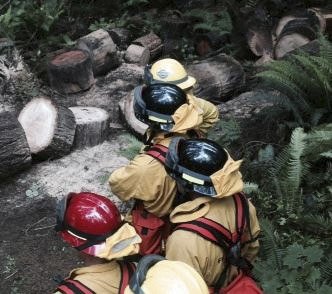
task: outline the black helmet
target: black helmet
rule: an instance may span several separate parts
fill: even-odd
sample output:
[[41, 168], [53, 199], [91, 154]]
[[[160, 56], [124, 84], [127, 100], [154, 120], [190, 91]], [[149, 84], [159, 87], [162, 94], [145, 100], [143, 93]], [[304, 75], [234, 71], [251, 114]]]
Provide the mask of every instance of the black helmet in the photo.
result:
[[187, 139], [176, 137], [172, 141], [169, 147], [169, 150], [166, 156], [166, 160], [165, 164], [167, 172], [187, 191], [194, 192], [201, 195], [213, 196], [217, 194], [212, 183], [210, 176], [222, 168], [228, 159], [228, 153], [218, 144], [208, 139]]
[[182, 89], [175, 85], [163, 83], [155, 83], [157, 84], [152, 84], [145, 87], [141, 86], [136, 87], [134, 93], [134, 112], [137, 119], [147, 124], [152, 128], [165, 131], [170, 131], [174, 125], [174, 122], [172, 116], [179, 107], [187, 102], [186, 93]]

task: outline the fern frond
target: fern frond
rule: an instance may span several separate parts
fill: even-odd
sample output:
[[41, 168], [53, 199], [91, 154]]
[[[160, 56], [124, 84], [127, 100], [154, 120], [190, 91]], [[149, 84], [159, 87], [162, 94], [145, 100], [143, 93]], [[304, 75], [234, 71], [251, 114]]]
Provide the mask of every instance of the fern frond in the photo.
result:
[[261, 243], [260, 255], [264, 257], [264, 259], [270, 260], [272, 264], [274, 264], [276, 268], [281, 269], [282, 264], [281, 261], [281, 252], [279, 248], [279, 245], [277, 241], [278, 237], [278, 234], [273, 225], [272, 222], [267, 219], [261, 219], [260, 221], [260, 225], [262, 233], [262, 236], [260, 237]]
[[305, 139], [306, 135], [302, 128], [298, 128], [293, 131], [289, 145], [278, 155], [274, 167], [270, 171], [272, 178], [273, 178], [276, 190], [282, 195], [282, 199], [285, 206], [286, 210], [292, 211], [296, 208], [300, 210], [302, 201], [301, 186], [302, 179], [308, 172], [309, 166], [305, 159], [302, 158], [306, 145]]
[[326, 284], [331, 285], [332, 285], [332, 254], [329, 254], [326, 258], [320, 265], [320, 269], [322, 277], [326, 282]]

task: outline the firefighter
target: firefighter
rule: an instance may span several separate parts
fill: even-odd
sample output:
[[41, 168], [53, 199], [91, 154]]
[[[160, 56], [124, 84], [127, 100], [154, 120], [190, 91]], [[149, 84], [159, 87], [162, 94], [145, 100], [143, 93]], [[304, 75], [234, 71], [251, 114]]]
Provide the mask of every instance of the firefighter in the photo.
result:
[[131, 216], [133, 225], [142, 238], [140, 249], [140, 254], [160, 254], [162, 250], [161, 241], [166, 233], [161, 233], [167, 231], [167, 217], [172, 208], [173, 202], [177, 193], [175, 181], [167, 175], [163, 165], [163, 155], [166, 151], [172, 136], [197, 137], [206, 132], [218, 119], [217, 108], [211, 103], [200, 101], [189, 95], [176, 85], [164, 83], [154, 83], [147, 86], [141, 86], [135, 89], [134, 100], [134, 109], [136, 117], [150, 126], [147, 133], [146, 147], [143, 152], [135, 157], [129, 164], [114, 171], [109, 178], [110, 187], [113, 193], [123, 201], [137, 199], [136, 204]]
[[[242, 176], [239, 170], [242, 160], [234, 161], [226, 150], [216, 143], [207, 139], [186, 139], [178, 137], [173, 139], [166, 156], [165, 165], [167, 172], [176, 180], [178, 189], [183, 198], [183, 203], [177, 206], [170, 214], [170, 220], [176, 227], [166, 242], [166, 258], [170, 260], [177, 260], [182, 261], [190, 265], [202, 276], [209, 287], [219, 289], [228, 285], [240, 275], [249, 280], [251, 284], [256, 289], [254, 281], [248, 275], [251, 269], [251, 265], [258, 253], [259, 243], [257, 239], [260, 229], [254, 205], [242, 194], [243, 186]], [[242, 293], [260, 293], [260, 289], [255, 292], [246, 291]]]
[[72, 270], [67, 278], [61, 281], [55, 293], [83, 293], [87, 294], [98, 293], [107, 293], [112, 294], [123, 293], [136, 266], [134, 263], [124, 261], [123, 258], [128, 256], [137, 254], [139, 250], [140, 237], [136, 233], [135, 229], [127, 223], [123, 222], [120, 214], [117, 208], [110, 199], [93, 193], [82, 192], [80, 193], [71, 193], [59, 202], [57, 208], [57, 219], [56, 230], [61, 238], [71, 246], [75, 248], [80, 252], [80, 256], [84, 261], [86, 266]]
[[202, 278], [193, 268], [182, 262], [178, 261], [170, 261], [158, 255], [147, 255], [141, 259], [137, 266], [136, 272], [133, 275], [125, 291], [125, 294], [146, 294], [151, 293], [166, 294], [170, 294], [174, 293], [179, 294], [187, 294], [191, 293], [198, 294], [209, 294], [208, 289], [206, 284]]

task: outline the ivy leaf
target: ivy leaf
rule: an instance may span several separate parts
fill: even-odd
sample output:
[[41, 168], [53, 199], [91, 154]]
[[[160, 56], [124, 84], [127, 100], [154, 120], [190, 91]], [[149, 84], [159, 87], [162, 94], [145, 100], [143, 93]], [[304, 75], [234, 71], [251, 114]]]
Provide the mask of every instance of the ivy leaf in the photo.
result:
[[316, 245], [314, 246], [308, 247], [303, 250], [303, 256], [304, 254], [307, 258], [307, 261], [310, 263], [315, 263], [320, 262], [323, 256], [323, 250]]

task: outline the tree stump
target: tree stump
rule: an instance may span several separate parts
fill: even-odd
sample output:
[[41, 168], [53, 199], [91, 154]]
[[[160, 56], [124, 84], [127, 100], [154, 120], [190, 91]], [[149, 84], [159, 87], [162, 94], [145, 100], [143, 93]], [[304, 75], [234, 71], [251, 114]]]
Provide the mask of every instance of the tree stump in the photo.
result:
[[131, 43], [133, 44], [145, 47], [145, 48], [149, 49], [151, 59], [154, 60], [160, 56], [161, 55], [163, 46], [162, 41], [157, 35], [152, 32], [135, 40]]
[[0, 179], [7, 177], [16, 173], [21, 170], [26, 168], [30, 166], [31, 160], [31, 156], [29, 146], [23, 129], [21, 125], [14, 114], [10, 112], [4, 112], [0, 114], [0, 126], [1, 124], [0, 133]]
[[108, 113], [104, 109], [93, 107], [72, 107], [68, 108], [74, 113], [76, 124], [75, 138], [74, 139], [73, 148], [81, 149], [88, 146], [94, 146], [100, 144], [105, 141], [107, 137], [109, 132], [109, 128], [110, 118]]
[[148, 49], [142, 46], [140, 46], [132, 44], [127, 49], [124, 57], [126, 61], [130, 63], [134, 63], [142, 65], [148, 64], [150, 59], [150, 53]]
[[129, 95], [123, 97], [119, 102], [120, 113], [120, 117], [121, 119], [128, 128], [130, 132], [132, 132], [137, 138], [142, 139], [143, 136], [145, 132], [148, 127], [149, 126], [145, 124], [137, 119], [134, 113], [133, 103], [134, 101], [134, 90], [127, 94]]
[[86, 90], [90, 88], [95, 82], [92, 69], [92, 65], [91, 60], [88, 54], [83, 51], [79, 50], [72, 50], [74, 51], [69, 51], [56, 56], [48, 63], [48, 74], [51, 87], [58, 91], [59, 93], [66, 94], [74, 93]]
[[57, 158], [61, 157], [69, 153], [74, 140], [76, 124], [74, 114], [68, 109], [61, 106], [57, 106], [49, 99], [45, 97], [39, 97], [31, 100], [21, 111], [18, 119], [24, 129], [31, 152], [35, 157], [40, 159]]
[[77, 40], [77, 44], [78, 48], [87, 51], [90, 55], [92, 62], [93, 67], [93, 71], [95, 75], [100, 75], [104, 74], [120, 65], [120, 61], [118, 57], [117, 52], [116, 46], [113, 41], [108, 32], [102, 29], [99, 29]]
[[188, 66], [188, 72], [197, 79], [197, 84], [195, 87], [194, 92], [196, 96], [206, 99], [218, 104], [219, 103], [227, 101], [233, 96], [242, 90], [245, 84], [245, 74], [241, 64], [231, 57], [223, 54], [219, 54], [198, 63], [192, 64]]

